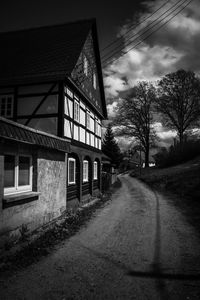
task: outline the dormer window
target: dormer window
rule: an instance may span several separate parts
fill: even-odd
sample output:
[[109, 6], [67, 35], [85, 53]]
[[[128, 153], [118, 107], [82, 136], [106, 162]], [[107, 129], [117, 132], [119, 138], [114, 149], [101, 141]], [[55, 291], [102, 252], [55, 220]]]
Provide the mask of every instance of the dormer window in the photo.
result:
[[89, 63], [88, 65], [88, 60], [86, 56], [84, 54], [84, 63], [83, 61], [84, 69], [84, 73], [87, 77], [88, 75], [88, 67]]
[[1, 95], [0, 98], [0, 116], [8, 118], [12, 118], [13, 116], [13, 95]]

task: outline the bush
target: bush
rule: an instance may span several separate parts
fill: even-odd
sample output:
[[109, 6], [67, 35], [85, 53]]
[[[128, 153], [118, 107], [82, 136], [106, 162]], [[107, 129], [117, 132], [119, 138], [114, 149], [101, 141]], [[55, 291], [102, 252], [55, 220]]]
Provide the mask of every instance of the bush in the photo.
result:
[[200, 155], [200, 141], [198, 140], [196, 141], [188, 141], [183, 144], [181, 148], [180, 144], [179, 144], [172, 146], [167, 150], [166, 148], [162, 148], [154, 157], [156, 162], [157, 167], [167, 167], [176, 165], [182, 163], [186, 162]]
[[104, 192], [108, 191], [111, 185], [112, 181], [111, 176], [113, 176], [109, 173], [107, 172], [102, 172], [102, 192]]

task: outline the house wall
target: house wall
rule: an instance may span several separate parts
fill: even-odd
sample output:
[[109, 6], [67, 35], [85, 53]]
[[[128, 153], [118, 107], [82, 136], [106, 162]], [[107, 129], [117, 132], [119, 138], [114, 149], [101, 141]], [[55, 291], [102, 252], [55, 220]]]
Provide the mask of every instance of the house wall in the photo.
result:
[[[66, 209], [66, 164], [67, 156], [64, 152], [52, 151], [45, 149], [34, 149], [25, 145], [13, 145], [9, 143], [11, 145], [4, 145], [3, 153], [17, 153], [28, 153], [33, 155], [33, 191], [40, 193], [33, 201], [22, 203], [16, 203], [10, 207], [3, 207], [2, 203], [3, 201], [2, 197], [3, 191], [3, 168], [0, 168], [0, 198], [1, 203], [0, 207], [0, 247], [4, 244], [7, 239], [11, 240], [20, 236], [20, 230], [24, 225], [30, 231], [31, 231], [51, 221], [62, 214]], [[0, 155], [0, 167], [3, 165], [3, 155]]]
[[[32, 128], [56, 135], [58, 134], [58, 108], [59, 88], [57, 82], [53, 83], [39, 84], [31, 85], [19, 86], [11, 88], [0, 88], [0, 116], [9, 118], [23, 125], [26, 125]], [[2, 114], [1, 107], [1, 99], [9, 96], [12, 98], [12, 107], [10, 116]]]
[[[79, 176], [77, 176], [77, 180], [79, 180], [74, 187], [75, 190], [76, 188], [76, 193], [74, 190], [74, 194], [78, 195], [78, 197], [75, 197], [69, 200], [67, 199], [67, 207], [76, 207], [80, 205], [82, 203], [88, 202], [89, 201], [91, 196], [95, 196], [99, 194], [101, 190], [101, 153], [95, 152], [91, 150], [83, 148], [79, 146], [71, 145], [71, 153], [68, 154], [68, 157], [74, 157], [78, 160], [79, 170]], [[83, 183], [83, 160], [85, 159], [89, 161], [90, 169], [90, 175], [88, 185], [89, 183], [89, 190], [86, 194], [85, 192], [85, 188], [86, 184]], [[93, 166], [95, 160], [99, 161], [98, 168], [98, 179], [96, 180], [93, 179], [94, 175], [94, 171]], [[67, 185], [67, 190], [69, 191], [73, 190], [73, 186], [71, 186]], [[67, 181], [68, 183], [68, 178]]]
[[[73, 140], [75, 140], [88, 145], [97, 149], [101, 150], [101, 121], [95, 113], [94, 110], [89, 109], [89, 107], [84, 104], [84, 99], [77, 96], [77, 94], [73, 92], [74, 91], [66, 86], [64, 88], [64, 131], [64, 136]], [[78, 121], [75, 117], [75, 103], [78, 107]]]

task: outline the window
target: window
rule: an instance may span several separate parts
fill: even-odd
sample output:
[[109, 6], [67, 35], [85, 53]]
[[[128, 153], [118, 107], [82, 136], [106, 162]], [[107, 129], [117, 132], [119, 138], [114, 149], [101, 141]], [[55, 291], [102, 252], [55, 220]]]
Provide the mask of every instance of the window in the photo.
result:
[[100, 124], [96, 122], [95, 133], [99, 136], [101, 137], [101, 125]]
[[93, 176], [94, 180], [97, 180], [98, 176], [98, 165], [96, 161], [94, 163], [94, 178]]
[[66, 87], [65, 88], [65, 92], [69, 97], [73, 98], [73, 94], [71, 90]]
[[86, 126], [89, 130], [90, 128], [90, 115], [88, 111], [86, 114]]
[[86, 56], [84, 54], [84, 63], [83, 61], [84, 67], [84, 73], [87, 77], [88, 75], [88, 60]]
[[97, 134], [98, 126], [97, 120], [95, 118], [95, 121], [94, 128], [95, 126], [94, 131], [95, 129], [95, 134]]
[[68, 161], [68, 184], [75, 184], [76, 180], [75, 176], [76, 164], [76, 160], [73, 158], [69, 158]]
[[30, 191], [32, 190], [32, 158], [31, 156], [19, 155], [5, 155], [4, 162], [4, 194], [8, 194], [17, 192]]
[[96, 82], [97, 84], [96, 79], [96, 75], [97, 74], [93, 73], [93, 86], [95, 90], [96, 88]]
[[85, 160], [83, 162], [83, 182], [88, 182], [88, 162], [89, 161]]
[[76, 101], [74, 101], [74, 121], [75, 119], [78, 123], [79, 121], [79, 103]]
[[13, 115], [13, 96], [11, 95], [2, 95], [4, 96], [0, 96], [0, 116], [5, 117], [12, 117]]

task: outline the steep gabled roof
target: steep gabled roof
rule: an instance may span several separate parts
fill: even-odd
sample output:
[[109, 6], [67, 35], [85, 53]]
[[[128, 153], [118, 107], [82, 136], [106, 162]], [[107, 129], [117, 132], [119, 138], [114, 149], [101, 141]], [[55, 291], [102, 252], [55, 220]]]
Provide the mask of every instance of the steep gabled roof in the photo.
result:
[[0, 33], [0, 86], [26, 83], [58, 79], [63, 79], [68, 75], [70, 75], [76, 63], [88, 34], [96, 20], [93, 19], [57, 25], [17, 31], [12, 32]]

